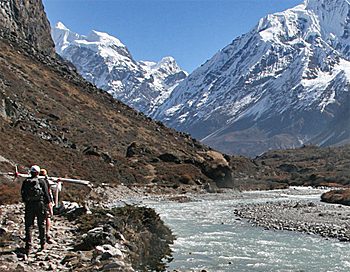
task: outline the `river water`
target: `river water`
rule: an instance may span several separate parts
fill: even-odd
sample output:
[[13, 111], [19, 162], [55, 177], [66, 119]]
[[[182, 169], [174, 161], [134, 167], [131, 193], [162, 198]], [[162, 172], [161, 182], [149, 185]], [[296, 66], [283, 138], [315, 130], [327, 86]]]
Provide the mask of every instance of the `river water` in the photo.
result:
[[343, 243], [336, 240], [296, 232], [268, 230], [258, 227], [251, 226], [248, 222], [235, 216], [234, 211], [241, 204], [245, 203], [271, 201], [280, 201], [290, 199], [316, 201], [320, 201], [320, 191], [306, 190], [293, 188], [292, 190], [284, 191], [232, 193], [194, 196], [195, 201], [183, 203], [169, 201], [145, 200], [144, 204], [155, 209], [160, 215], [168, 227], [170, 227], [177, 239], [172, 247], [174, 260], [168, 264], [168, 270], [189, 271], [200, 271], [205, 270], [209, 272], [232, 271], [304, 271], [309, 272], [334, 271], [350, 271], [350, 243]]

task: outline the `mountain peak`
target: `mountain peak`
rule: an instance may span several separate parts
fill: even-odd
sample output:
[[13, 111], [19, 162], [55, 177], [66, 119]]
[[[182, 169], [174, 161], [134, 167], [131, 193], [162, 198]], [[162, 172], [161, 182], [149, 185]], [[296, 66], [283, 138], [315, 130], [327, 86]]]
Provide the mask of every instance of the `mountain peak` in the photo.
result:
[[69, 43], [82, 38], [80, 35], [68, 29], [62, 22], [58, 22], [51, 30], [52, 37], [55, 42], [56, 50], [59, 55], [64, 50]]
[[86, 40], [89, 42], [95, 42], [107, 45], [111, 45], [111, 44], [115, 45], [119, 47], [125, 47], [125, 45], [118, 39], [112, 36], [107, 33], [94, 30], [93, 30], [89, 32], [90, 33], [86, 36]]
[[158, 69], [161, 68], [169, 71], [169, 73], [180, 72], [181, 70], [174, 58], [170, 56], [166, 56], [168, 57], [165, 57], [160, 61], [156, 65]]
[[100, 88], [105, 90], [111, 94], [116, 98], [147, 114], [155, 107], [156, 107], [171, 94], [167, 88], [174, 88], [187, 76], [187, 72], [181, 70], [177, 64], [173, 57], [165, 57], [157, 63], [149, 61], [144, 61], [136, 62], [125, 45], [121, 43], [119, 39], [103, 32], [93, 30], [86, 36], [77, 34], [72, 32], [59, 22], [52, 30], [52, 34], [56, 45], [56, 52], [73, 63], [77, 68], [80, 74]]
[[301, 38], [304, 40], [309, 42], [318, 37], [322, 37], [322, 39], [333, 47], [337, 47], [339, 42], [344, 49], [348, 44], [350, 40], [350, 5], [348, 0], [305, 0], [303, 4], [297, 6], [286, 11], [268, 15], [261, 19], [255, 31], [259, 33], [263, 41], [276, 42], [291, 42], [291, 46], [293, 44]]
[[[350, 64], [350, 6], [348, 0], [308, 0], [301, 4], [282, 12], [265, 16], [251, 31], [239, 37], [196, 70], [174, 89], [168, 99], [159, 107], [157, 112], [151, 116], [178, 130], [188, 132], [212, 147], [225, 153], [255, 156], [271, 148], [292, 148], [308, 142], [313, 142], [321, 145], [341, 142], [350, 128], [341, 121], [342, 115], [348, 108], [348, 93], [350, 78], [349, 68]], [[331, 126], [342, 128], [341, 133], [326, 130]]]
[[69, 30], [63, 23], [59, 21], [59, 23], [58, 21], [54, 27], [55, 28], [65, 30]]
[[339, 6], [349, 5], [349, 4], [348, 0], [305, 0], [304, 3], [307, 9], [314, 9], [312, 10], [323, 8], [321, 9], [330, 10], [334, 7]]

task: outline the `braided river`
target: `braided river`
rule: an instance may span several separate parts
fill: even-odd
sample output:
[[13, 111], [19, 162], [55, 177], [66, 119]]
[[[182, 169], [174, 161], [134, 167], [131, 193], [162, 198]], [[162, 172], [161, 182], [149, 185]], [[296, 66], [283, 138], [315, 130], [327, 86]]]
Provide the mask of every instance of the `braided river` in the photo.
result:
[[263, 228], [254, 226], [247, 221], [236, 216], [234, 212], [241, 204], [252, 203], [262, 203], [269, 201], [302, 200], [320, 202], [321, 190], [297, 188], [286, 190], [259, 192], [230, 192], [222, 194], [191, 195], [189, 198], [194, 201], [172, 201], [152, 199], [142, 201], [146, 206], [154, 208], [164, 221], [167, 226], [171, 228], [176, 238], [172, 247], [174, 259], [168, 264], [168, 271], [218, 272], [223, 271], [287, 271], [299, 272], [344, 271], [350, 271], [350, 243], [303, 233], [286, 231], [267, 230]]

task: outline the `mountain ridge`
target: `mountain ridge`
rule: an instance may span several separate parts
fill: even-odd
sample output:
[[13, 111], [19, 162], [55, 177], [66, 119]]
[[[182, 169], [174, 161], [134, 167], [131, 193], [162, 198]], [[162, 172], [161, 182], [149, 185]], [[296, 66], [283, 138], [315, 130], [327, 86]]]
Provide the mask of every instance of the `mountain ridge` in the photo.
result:
[[[171, 86], [164, 84], [145, 66], [137, 70], [140, 76], [128, 81], [131, 91], [121, 88], [112, 94], [135, 108], [177, 130], [190, 133], [195, 138], [224, 153], [244, 155], [254, 157], [274, 148], [293, 148], [312, 143], [322, 146], [337, 145], [350, 142], [350, 127], [342, 115], [347, 112], [348, 106], [350, 67], [350, 31], [350, 9], [348, 0], [329, 1], [325, 0], [305, 0], [303, 3], [285, 11], [267, 15], [259, 20], [256, 26], [247, 33], [235, 39], [187, 77], [177, 70], [170, 77], [175, 78], [175, 84]], [[101, 79], [100, 85], [106, 90], [110, 87], [105, 87], [106, 80], [100, 78], [95, 72], [94, 81]], [[123, 75], [129, 75], [130, 68], [126, 68]], [[69, 60], [76, 63], [66, 51]], [[161, 89], [153, 87], [162, 85]]]
[[[345, 45], [349, 38], [347, 34], [350, 20], [348, 1], [314, 1], [309, 1], [283, 12], [267, 15], [248, 33], [239, 37], [187, 77], [172, 93], [167, 100], [152, 117], [161, 120], [175, 129], [188, 132], [208, 145], [225, 153], [246, 155], [254, 157], [270, 149], [285, 147], [291, 148], [310, 143], [325, 145], [342, 141], [346, 138], [321, 138], [325, 133], [340, 113], [346, 111], [349, 86], [349, 62], [347, 53], [350, 47]], [[325, 29], [320, 27], [319, 15], [315, 15], [314, 8], [321, 14], [323, 22], [333, 22]], [[336, 34], [327, 32], [333, 24], [342, 27]], [[349, 135], [349, 125], [342, 130], [342, 135]]]
[[187, 72], [181, 70], [178, 66], [173, 57], [165, 57], [157, 63], [148, 61], [144, 61], [136, 62], [127, 48], [119, 39], [106, 33], [92, 30], [87, 36], [77, 34], [71, 31], [60, 22], [52, 28], [52, 36], [55, 42], [56, 48], [56, 52], [73, 63], [83, 77], [109, 93], [115, 98], [121, 100], [139, 111], [149, 115], [166, 99], [173, 88], [187, 76]]

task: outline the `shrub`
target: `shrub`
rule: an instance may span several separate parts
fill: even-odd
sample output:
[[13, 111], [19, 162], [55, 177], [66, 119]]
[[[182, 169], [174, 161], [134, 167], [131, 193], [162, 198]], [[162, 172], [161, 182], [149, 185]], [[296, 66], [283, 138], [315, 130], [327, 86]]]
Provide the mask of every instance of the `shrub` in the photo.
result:
[[9, 184], [5, 183], [0, 185], [0, 205], [8, 204], [12, 204], [17, 203], [21, 201], [21, 197], [20, 193], [21, 185], [18, 183]]

